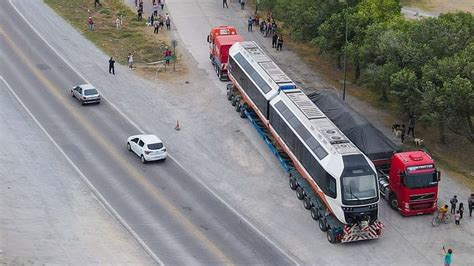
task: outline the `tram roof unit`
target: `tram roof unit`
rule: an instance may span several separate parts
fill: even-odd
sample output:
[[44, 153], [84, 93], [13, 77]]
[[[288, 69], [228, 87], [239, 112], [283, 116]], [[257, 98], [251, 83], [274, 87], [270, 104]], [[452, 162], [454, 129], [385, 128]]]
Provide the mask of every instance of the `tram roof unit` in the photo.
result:
[[[254, 42], [246, 41], [244, 42], [240, 42], [233, 45], [230, 50], [231, 57], [246, 71], [248, 75], [252, 77], [253, 81], [257, 83], [260, 88], [264, 88], [263, 90], [266, 95], [269, 91], [269, 89], [274, 91], [295, 89], [296, 85], [275, 63], [271, 58], [267, 56], [259, 46]], [[258, 77], [253, 76], [253, 73], [257, 73], [264, 83], [265, 83], [270, 87], [265, 89], [265, 84], [259, 84]], [[244, 61], [245, 61], [249, 64], [247, 65]]]
[[[271, 103], [285, 118], [302, 139], [304, 139], [306, 144], [320, 160], [326, 158], [328, 154], [338, 154], [342, 155], [357, 154], [361, 154], [360, 150], [345, 136], [323, 112], [301, 91], [287, 91], [279, 94], [280, 97], [274, 98]], [[311, 133], [311, 138], [304, 136], [307, 132]], [[295, 115], [298, 121], [291, 120]], [[291, 112], [284, 112], [286, 108]], [[303, 125], [304, 129], [301, 128], [300, 124]], [[315, 139], [318, 143], [313, 143]]]

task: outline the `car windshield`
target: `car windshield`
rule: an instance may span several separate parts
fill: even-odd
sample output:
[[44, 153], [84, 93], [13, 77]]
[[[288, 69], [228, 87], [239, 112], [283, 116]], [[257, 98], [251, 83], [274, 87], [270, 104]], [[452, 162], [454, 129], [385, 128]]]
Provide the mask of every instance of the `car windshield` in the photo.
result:
[[148, 149], [153, 150], [157, 150], [163, 148], [163, 144], [161, 143], [152, 143], [154, 144], [149, 144], [147, 145]]
[[373, 198], [377, 196], [377, 190], [376, 180], [375, 175], [371, 174], [369, 175], [351, 176], [347, 177], [343, 177], [342, 184], [344, 200], [351, 201], [357, 200], [361, 200]]
[[437, 184], [437, 177], [435, 172], [431, 172], [427, 173], [409, 174], [405, 177], [404, 183], [406, 187], [412, 189], [419, 188], [423, 188], [433, 186]]
[[88, 96], [90, 95], [94, 95], [98, 94], [98, 93], [96, 89], [86, 89], [88, 90], [84, 90], [84, 95]]

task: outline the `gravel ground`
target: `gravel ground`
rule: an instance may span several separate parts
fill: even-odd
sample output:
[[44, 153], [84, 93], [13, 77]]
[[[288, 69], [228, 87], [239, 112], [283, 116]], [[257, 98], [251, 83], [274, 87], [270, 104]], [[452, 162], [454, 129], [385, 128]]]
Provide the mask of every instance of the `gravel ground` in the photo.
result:
[[[247, 34], [245, 28], [245, 13], [241, 13], [235, 5], [223, 13], [219, 2], [193, 1], [168, 1], [167, 5], [170, 11], [179, 42], [190, 71], [189, 75], [177, 77], [169, 83], [151, 82], [138, 77], [124, 67], [118, 65], [115, 78], [107, 75], [107, 56], [81, 37], [78, 33], [39, 1], [14, 0], [19, 3], [22, 11], [43, 36], [71, 63], [106, 95], [109, 99], [147, 131], [158, 134], [167, 144], [170, 151], [189, 172], [198, 177], [271, 239], [304, 264], [314, 263], [339, 265], [356, 264], [411, 264], [422, 265], [439, 264], [442, 260], [439, 250], [444, 245], [453, 247], [456, 253], [455, 262], [461, 264], [468, 264], [474, 246], [469, 241], [474, 230], [474, 221], [466, 218], [462, 228], [456, 228], [451, 225], [433, 229], [429, 224], [430, 216], [404, 218], [391, 210], [382, 201], [381, 212], [382, 220], [386, 225], [385, 235], [377, 241], [362, 242], [351, 245], [330, 245], [320, 231], [289, 188], [285, 174], [280, 168], [276, 160], [247, 121], [241, 120], [225, 99], [225, 85], [217, 80], [208, 60], [205, 37], [211, 25], [224, 24], [237, 25], [246, 39], [255, 39], [268, 49], [269, 41], [256, 34]], [[321, 77], [311, 71], [293, 54], [286, 50], [280, 53], [271, 52], [285, 71], [297, 80], [311, 80], [320, 87], [324, 84]], [[456, 193], [464, 199], [470, 191], [446, 177], [441, 186], [441, 197], [445, 199]], [[362, 105], [355, 109], [369, 109], [373, 116], [377, 117], [377, 111]], [[182, 130], [176, 133], [173, 128], [179, 118]]]

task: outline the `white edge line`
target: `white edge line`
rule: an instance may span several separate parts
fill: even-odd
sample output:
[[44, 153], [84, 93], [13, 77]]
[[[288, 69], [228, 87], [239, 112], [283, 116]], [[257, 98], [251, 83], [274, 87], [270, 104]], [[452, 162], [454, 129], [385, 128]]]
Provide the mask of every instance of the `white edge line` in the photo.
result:
[[[300, 264], [291, 256], [250, 222], [242, 215], [232, 207], [209, 187], [199, 178], [193, 175], [172, 155], [168, 154], [168, 158], [169, 157], [184, 171], [190, 176], [196, 180], [207, 190], [215, 197], [220, 201], [236, 215], [279, 251], [283, 254], [291, 261], [298, 266]], [[57, 51], [53, 46], [49, 44], [46, 40], [33, 26], [24, 16], [13, 3], [12, 0], [9, 0], [10, 3], [17, 12], [23, 19], [43, 41], [46, 45], [50, 47], [58, 57], [62, 59], [78, 76], [88, 83], [91, 83], [77, 70], [61, 55]], [[105, 97], [106, 96], [101, 95], [113, 108], [134, 127], [141, 133], [144, 134], [145, 132], [134, 122], [114, 104]], [[157, 259], [160, 264], [161, 262], [158, 258], [154, 253], [150, 253]], [[144, 244], [144, 247], [148, 252], [149, 248]], [[137, 239], [142, 242], [143, 242], [137, 235]], [[135, 237], [136, 234], [132, 233]], [[80, 171], [76, 166], [78, 171]]]
[[64, 156], [68, 162], [80, 176], [83, 182], [89, 187], [100, 204], [125, 227], [128, 232], [134, 237], [139, 244], [155, 261], [161, 265], [165, 265], [153, 252], [146, 244], [138, 235], [118, 213], [105, 199], [99, 191], [95, 187], [78, 167], [70, 158], [53, 138], [36, 118], [19, 97], [12, 88], [1, 75], [0, 78], [4, 83], [12, 94], [20, 104], [23, 108], [34, 121], [37, 125], [60, 152]]

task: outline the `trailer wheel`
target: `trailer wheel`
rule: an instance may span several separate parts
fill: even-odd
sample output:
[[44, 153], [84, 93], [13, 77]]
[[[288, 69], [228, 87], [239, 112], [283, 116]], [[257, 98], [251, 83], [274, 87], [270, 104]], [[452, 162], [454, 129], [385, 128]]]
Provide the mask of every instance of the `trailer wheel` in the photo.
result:
[[316, 221], [319, 220], [320, 217], [319, 216], [318, 209], [317, 208], [313, 206], [311, 209], [311, 215], [312, 219]]
[[332, 230], [328, 229], [330, 230], [327, 230], [327, 238], [329, 242], [333, 244], [337, 242], [336, 239], [336, 238], [333, 233]]
[[303, 204], [305, 209], [310, 210], [312, 206], [311, 207], [311, 202], [309, 197], [307, 196], [305, 196], [303, 200]]
[[234, 106], [236, 105], [236, 98], [237, 98], [234, 94], [231, 99], [231, 105]]
[[398, 202], [396, 196], [393, 194], [392, 193], [389, 197], [389, 203], [392, 209], [397, 210], [398, 210]]
[[319, 220], [319, 226], [320, 230], [324, 232], [328, 230], [328, 227], [326, 223], [326, 219], [322, 217]]
[[298, 199], [301, 200], [304, 198], [304, 192], [302, 188], [300, 187], [299, 186], [296, 190], [296, 194]]
[[235, 110], [236, 112], [240, 112], [240, 99], [237, 98], [236, 101]]
[[228, 89], [227, 90], [227, 100], [229, 100], [230, 101], [233, 95], [233, 94], [232, 90]]
[[241, 118], [245, 118], [246, 117], [245, 112], [245, 107], [246, 109], [245, 105], [242, 105], [240, 108], [240, 116]]
[[295, 179], [294, 178], [290, 178], [289, 181], [290, 188], [293, 190], [296, 190], [298, 186], [298, 185]]

